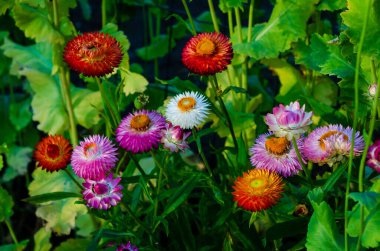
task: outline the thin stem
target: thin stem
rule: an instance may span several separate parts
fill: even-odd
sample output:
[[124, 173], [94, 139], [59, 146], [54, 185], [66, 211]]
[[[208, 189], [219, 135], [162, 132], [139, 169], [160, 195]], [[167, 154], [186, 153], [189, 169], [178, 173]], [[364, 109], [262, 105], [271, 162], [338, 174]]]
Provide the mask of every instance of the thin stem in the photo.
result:
[[[153, 221], [154, 223], [157, 216], [159, 199], [158, 199], [160, 192], [162, 180], [163, 172], [164, 167], [161, 164], [156, 157], [156, 154], [153, 152], [155, 151], [151, 151], [152, 156], [155, 162], [159, 169], [159, 174], [157, 184], [156, 195], [154, 209], [154, 214]], [[167, 156], [165, 156], [164, 165], [165, 165], [167, 160]]]
[[[345, 243], [345, 250], [348, 251], [348, 235], [347, 231], [348, 227], [348, 198], [350, 186], [352, 169], [355, 139], [356, 130], [358, 121], [359, 94], [359, 75], [361, 56], [362, 48], [368, 21], [369, 13], [370, 9], [372, 5], [372, 1], [370, 0], [365, 14], [363, 26], [360, 39], [358, 46], [358, 51], [356, 61], [355, 75], [354, 84], [355, 91], [354, 110], [354, 118], [352, 130], [350, 151], [349, 158], [348, 171], [346, 187], [345, 200], [345, 229], [344, 233]], [[362, 232], [362, 226], [364, 221], [360, 220], [360, 229], [358, 239], [358, 247], [360, 250], [360, 244]], [[362, 212], [361, 215], [362, 217]]]
[[208, 3], [212, 19], [212, 20], [214, 27], [215, 32], [219, 33], [220, 32], [219, 29], [218, 22], [217, 24], [217, 19], [214, 7], [213, 2], [212, 0], [208, 0]]
[[108, 98], [103, 84], [102, 84], [100, 79], [96, 77], [95, 79], [97, 83], [99, 90], [101, 94], [105, 111], [108, 110], [111, 116], [113, 123], [114, 128], [116, 128], [118, 125], [120, 121], [120, 116], [117, 112], [115, 113], [112, 108], [112, 106]]
[[84, 188], [74, 177], [66, 168], [64, 170], [65, 172], [73, 182], [77, 185], [80, 190], [83, 190]]
[[248, 24], [247, 41], [248, 43], [251, 42], [252, 37], [251, 33], [252, 34], [253, 19], [253, 15], [254, 5], [255, 1], [253, 0], [251, 0], [249, 8], [249, 13]]
[[242, 36], [242, 30], [241, 21], [240, 12], [238, 8], [236, 7], [234, 8], [236, 21], [237, 29], [238, 37], [238, 41], [241, 42], [243, 41]]
[[[134, 155], [129, 152], [128, 153], [129, 157], [133, 160], [138, 170], [141, 174], [143, 177], [144, 178], [146, 179], [148, 177], [146, 177], [147, 175], [141, 166], [138, 161], [135, 157]], [[153, 188], [154, 190], [154, 186], [148, 178], [148, 183], [152, 190]]]
[[195, 128], [192, 129], [192, 134], [196, 142], [199, 153], [200, 154], [206, 168], [211, 178], [212, 176], [213, 178], [213, 174], [206, 157], [205, 156], [203, 152], [202, 145], [200, 141], [200, 139], [197, 134]]
[[119, 161], [115, 171], [115, 174], [118, 175], [122, 164], [124, 161], [127, 155], [127, 152], [124, 152], [123, 156], [120, 161]]
[[137, 224], [144, 229], [147, 233], [151, 234], [152, 233], [150, 229], [146, 226], [145, 225], [134, 213], [128, 205], [122, 202], [123, 207], [124, 206], [128, 213]]
[[297, 141], [294, 136], [292, 139], [292, 143], [294, 148], [299, 162], [302, 168], [309, 183], [310, 184], [312, 183], [309, 171], [307, 167], [303, 162], [303, 160], [298, 147]]
[[230, 117], [227, 109], [225, 105], [223, 100], [218, 93], [218, 84], [217, 79], [215, 75], [213, 75], [212, 78], [211, 82], [214, 82], [213, 86], [216, 97], [221, 106], [224, 113], [226, 117], [227, 121], [227, 126], [228, 126], [234, 143], [235, 149], [238, 149], [238, 145], [237, 141], [233, 127], [232, 121]]
[[227, 13], [228, 15], [228, 24], [230, 37], [232, 37], [232, 36], [234, 32], [233, 21], [232, 10], [230, 9], [229, 8]]
[[13, 242], [17, 245], [18, 245], [18, 241], [15, 234], [10, 221], [8, 220], [10, 219], [5, 219], [5, 222], [12, 238]]
[[193, 19], [188, 7], [186, 0], [182, 0], [183, 5], [185, 10], [190, 23], [191, 29], [192, 34], [195, 36], [197, 34], [196, 29], [194, 24]]
[[106, 0], [102, 0], [101, 10], [102, 20], [102, 27], [106, 27], [105, 26], [107, 22], [107, 14], [106, 16], [107, 11], [106, 6], [107, 6], [106, 4]]

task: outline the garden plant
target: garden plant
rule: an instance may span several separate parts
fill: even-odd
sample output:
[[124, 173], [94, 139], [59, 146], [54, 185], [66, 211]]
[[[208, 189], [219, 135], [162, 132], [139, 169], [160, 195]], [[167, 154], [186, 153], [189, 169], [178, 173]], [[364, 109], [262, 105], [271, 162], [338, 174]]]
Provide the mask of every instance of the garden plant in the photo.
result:
[[0, 251], [145, 250], [377, 250], [380, 246], [380, 112], [378, 80], [380, 73], [380, 0], [0, 0]]

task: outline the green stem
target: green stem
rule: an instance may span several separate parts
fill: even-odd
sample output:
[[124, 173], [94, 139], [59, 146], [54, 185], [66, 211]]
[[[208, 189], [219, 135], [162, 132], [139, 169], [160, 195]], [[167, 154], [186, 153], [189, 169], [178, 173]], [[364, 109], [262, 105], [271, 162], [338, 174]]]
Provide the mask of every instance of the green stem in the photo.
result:
[[219, 33], [220, 32], [219, 29], [218, 22], [217, 24], [217, 19], [214, 7], [213, 2], [212, 0], [208, 0], [208, 3], [212, 19], [212, 20], [214, 27], [215, 32]]
[[256, 2], [253, 0], [251, 0], [249, 8], [249, 13], [248, 24], [247, 41], [249, 43], [251, 42], [252, 36], [253, 17], [254, 3]]
[[146, 226], [145, 225], [134, 213], [128, 205], [122, 202], [123, 207], [124, 206], [128, 213], [137, 224], [141, 227], [149, 234], [151, 234], [152, 233], [150, 229]]
[[[348, 251], [348, 235], [347, 231], [348, 227], [348, 198], [350, 186], [352, 169], [353, 161], [354, 147], [356, 130], [358, 121], [359, 94], [359, 75], [361, 56], [362, 48], [368, 21], [369, 13], [370, 9], [372, 5], [372, 1], [370, 0], [365, 14], [363, 26], [360, 39], [358, 46], [358, 50], [357, 54], [355, 71], [354, 86], [355, 90], [354, 109], [354, 118], [352, 130], [350, 151], [349, 158], [348, 171], [346, 187], [345, 200], [345, 229], [344, 233], [345, 245], [345, 250]], [[358, 247], [360, 250], [360, 244], [362, 232], [362, 226], [364, 221], [360, 220], [360, 229], [358, 239]]]
[[238, 8], [236, 6], [234, 9], [236, 21], [238, 37], [238, 41], [241, 42], [243, 41], [242, 34], [242, 30], [241, 21], [240, 12]]
[[77, 185], [80, 190], [83, 190], [84, 188], [74, 177], [67, 169], [66, 167], [64, 170], [65, 172], [73, 182]]
[[309, 171], [307, 167], [304, 163], [298, 147], [297, 141], [294, 136], [292, 139], [292, 143], [294, 147], [298, 160], [305, 174], [306, 178], [308, 181], [311, 186], [312, 181], [311, 178]]
[[[155, 221], [157, 216], [159, 199], [158, 199], [160, 192], [162, 180], [163, 172], [164, 167], [162, 166], [156, 157], [156, 153], [155, 155], [154, 151], [151, 151], [152, 156], [155, 162], [159, 169], [159, 174], [157, 184], [156, 195], [154, 209], [153, 225], [156, 223], [154, 223]], [[167, 158], [166, 156], [165, 158], [164, 165], [166, 164]]]
[[16, 245], [18, 245], [18, 241], [15, 234], [10, 221], [8, 220], [10, 219], [5, 219], [5, 223], [6, 223], [8, 229], [13, 241]]
[[106, 0], [102, 0], [101, 10], [102, 18], [102, 27], [106, 27], [105, 26], [107, 22], [107, 18], [106, 13], [107, 12], [106, 5]]
[[199, 153], [200, 154], [206, 168], [208, 172], [210, 177], [213, 177], [213, 174], [206, 157], [205, 156], [203, 152], [202, 145], [200, 141], [200, 139], [197, 134], [195, 128], [192, 129], [192, 134], [196, 143]]
[[[97, 83], [99, 90], [101, 94], [105, 111], [108, 110], [108, 111], [111, 116], [111, 117], [113, 124], [113, 128], [116, 128], [118, 125], [121, 119], [120, 120], [120, 115], [116, 112], [113, 111], [112, 106], [108, 98], [103, 84], [102, 84], [100, 79], [96, 77], [95, 79]], [[105, 114], [107, 114], [106, 111]]]
[[119, 175], [119, 173], [121, 166], [124, 162], [125, 159], [127, 155], [127, 152], [124, 152], [123, 156], [120, 161], [119, 161], [115, 171], [116, 176], [117, 175]]
[[223, 100], [218, 93], [218, 84], [217, 79], [215, 75], [213, 75], [212, 78], [211, 82], [214, 82], [213, 86], [216, 97], [221, 106], [224, 113], [226, 117], [227, 121], [227, 125], [229, 129], [234, 143], [235, 149], [238, 149], [238, 145], [237, 141], [233, 127], [233, 124]]
[[185, 10], [190, 23], [191, 29], [192, 34], [195, 36], [197, 34], [196, 29], [194, 24], [193, 19], [188, 7], [186, 0], [182, 0], [183, 5]]
[[231, 38], [234, 32], [233, 21], [232, 11], [229, 7], [227, 14], [228, 14], [228, 20], [229, 34]]
[[148, 183], [152, 190], [153, 188], [154, 190], [154, 186], [151, 182], [149, 178], [147, 178], [147, 175], [141, 166], [138, 161], [135, 157], [135, 155], [134, 155], [129, 152], [128, 153], [128, 154], [130, 158], [135, 164], [138, 170], [143, 177], [144, 179], [148, 179]]

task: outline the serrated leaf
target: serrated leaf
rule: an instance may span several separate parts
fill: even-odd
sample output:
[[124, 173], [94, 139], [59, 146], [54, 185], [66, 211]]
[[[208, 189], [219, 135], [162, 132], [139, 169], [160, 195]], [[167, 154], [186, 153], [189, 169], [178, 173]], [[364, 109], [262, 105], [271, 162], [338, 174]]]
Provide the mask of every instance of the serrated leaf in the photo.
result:
[[145, 77], [140, 74], [129, 71], [123, 71], [121, 72], [121, 76], [123, 83], [123, 90], [126, 96], [136, 93], [143, 93], [146, 89], [149, 83], [146, 79]]
[[123, 53], [125, 53], [129, 50], [130, 46], [130, 43], [123, 31], [119, 31], [117, 25], [112, 23], [108, 23], [103, 27], [101, 31], [114, 37], [120, 44], [122, 48]]
[[50, 244], [51, 231], [44, 228], [40, 228], [34, 235], [34, 251], [50, 251], [52, 246], [51, 242]]
[[4, 181], [8, 181], [20, 175], [24, 175], [27, 171], [28, 164], [30, 163], [33, 150], [31, 147], [24, 147], [14, 146], [9, 148], [9, 150], [6, 154], [8, 166], [4, 175], [3, 178]]
[[339, 10], [345, 8], [347, 3], [346, 0], [322, 0], [317, 7], [318, 10], [323, 11], [327, 10], [328, 11], [334, 11]]
[[346, 34], [350, 37], [350, 41], [355, 45], [355, 50], [357, 51], [360, 38], [363, 27], [365, 17], [365, 13], [368, 7], [368, 5], [372, 3], [370, 9], [366, 31], [364, 38], [362, 50], [362, 55], [364, 55], [376, 58], [380, 61], [380, 42], [379, 38], [380, 30], [380, 20], [379, 16], [380, 10], [380, 5], [378, 1], [362, 0], [348, 0], [347, 3], [348, 10], [340, 14], [344, 23], [347, 27]]
[[46, 4], [46, 0], [18, 0], [19, 3], [23, 3], [34, 7], [38, 7], [45, 8]]
[[219, 6], [220, 10], [224, 13], [227, 13], [229, 8], [239, 8], [243, 10], [244, 8], [243, 4], [249, 2], [246, 0], [220, 0], [219, 2]]
[[256, 60], [264, 58], [270, 58], [277, 57], [279, 53], [291, 48], [291, 43], [306, 36], [306, 25], [308, 20], [314, 9], [314, 4], [318, 2], [317, 0], [278, 0], [267, 23], [258, 24], [253, 27], [252, 34], [252, 38], [250, 43], [238, 43], [235, 34], [233, 40], [235, 42], [233, 47], [236, 52], [244, 55], [248, 55]]
[[14, 2], [14, 0], [0, 0], [0, 15], [6, 14], [5, 13], [9, 8], [13, 6]]
[[10, 218], [13, 213], [12, 209], [14, 204], [13, 200], [10, 194], [6, 190], [1, 187], [0, 188], [0, 206], [1, 204], [0, 211], [0, 222], [1, 222]]
[[90, 243], [91, 242], [87, 239], [68, 239], [60, 244], [57, 248], [54, 249], [54, 251], [64, 251], [81, 250], [87, 250], [87, 248]]
[[349, 194], [349, 197], [358, 202], [364, 206], [369, 210], [371, 210], [375, 207], [380, 203], [380, 194], [375, 192], [369, 191], [367, 192], [354, 192]]

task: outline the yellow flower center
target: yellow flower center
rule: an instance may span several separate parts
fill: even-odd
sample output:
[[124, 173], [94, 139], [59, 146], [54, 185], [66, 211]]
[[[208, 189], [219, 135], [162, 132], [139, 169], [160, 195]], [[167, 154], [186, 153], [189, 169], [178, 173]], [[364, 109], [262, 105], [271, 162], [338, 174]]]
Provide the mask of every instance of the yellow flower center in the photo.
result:
[[341, 132], [334, 130], [330, 131], [329, 131], [322, 135], [319, 140], [321, 149], [324, 150], [326, 149], [326, 146], [323, 140], [331, 136], [336, 134], [341, 135], [343, 135], [344, 140], [348, 141], [348, 139], [349, 139], [347, 135]]
[[275, 137], [271, 137], [273, 138], [268, 138], [265, 142], [265, 146], [268, 151], [276, 155], [281, 155], [288, 151], [290, 144], [290, 143], [285, 137], [281, 137], [277, 138]]
[[178, 101], [178, 107], [182, 112], [186, 112], [193, 109], [194, 108], [196, 104], [196, 100], [194, 98], [190, 97], [184, 97]]
[[141, 115], [137, 115], [132, 118], [130, 124], [131, 127], [136, 130], [146, 130], [149, 125], [151, 121], [147, 115], [145, 114], [139, 114]]
[[265, 182], [267, 181], [261, 178], [257, 178], [253, 179], [250, 183], [250, 186], [253, 188], [260, 188], [266, 185], [267, 182]]
[[214, 42], [207, 38], [203, 38], [197, 45], [196, 48], [196, 52], [201, 55], [212, 55], [214, 52], [216, 47], [214, 43]]

